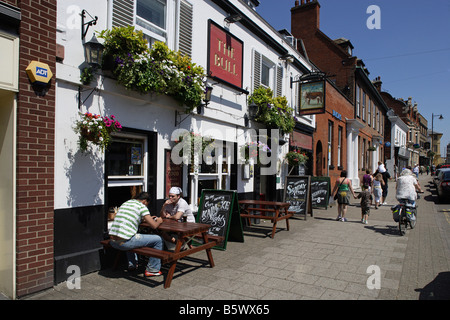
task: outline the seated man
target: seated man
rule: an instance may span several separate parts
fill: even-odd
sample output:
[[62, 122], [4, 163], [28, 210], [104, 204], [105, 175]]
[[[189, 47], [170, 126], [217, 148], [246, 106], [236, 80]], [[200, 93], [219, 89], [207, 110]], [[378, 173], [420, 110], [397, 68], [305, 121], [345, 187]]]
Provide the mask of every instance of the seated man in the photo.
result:
[[[142, 220], [148, 223], [153, 229], [157, 229], [163, 221], [162, 218], [151, 216], [147, 207], [150, 201], [149, 193], [143, 192], [134, 199], [128, 200], [120, 206], [109, 232], [112, 247], [118, 250], [127, 251], [128, 263], [128, 269], [135, 269], [137, 265], [137, 255], [127, 250], [144, 247], [144, 246], [161, 250], [163, 249], [163, 240], [159, 235], [151, 234], [142, 234], [138, 233], [139, 226]], [[161, 266], [161, 259], [150, 257], [144, 274], [147, 277], [163, 275], [160, 270]]]
[[[169, 199], [164, 203], [160, 212], [160, 216], [165, 219], [170, 219], [175, 220], [181, 222], [185, 221], [190, 222], [195, 222], [195, 219], [191, 209], [188, 203], [181, 197], [182, 189], [178, 187], [172, 187], [169, 191]], [[175, 235], [162, 233], [161, 235], [165, 241], [168, 250], [174, 250], [175, 248], [176, 239]]]
[[186, 222], [195, 222], [195, 219], [193, 215], [189, 205], [181, 196], [181, 192], [182, 192], [181, 188], [177, 187], [172, 187], [169, 191], [169, 198], [163, 205], [160, 214], [161, 218], [171, 219], [179, 221], [183, 221], [183, 217], [186, 217]]

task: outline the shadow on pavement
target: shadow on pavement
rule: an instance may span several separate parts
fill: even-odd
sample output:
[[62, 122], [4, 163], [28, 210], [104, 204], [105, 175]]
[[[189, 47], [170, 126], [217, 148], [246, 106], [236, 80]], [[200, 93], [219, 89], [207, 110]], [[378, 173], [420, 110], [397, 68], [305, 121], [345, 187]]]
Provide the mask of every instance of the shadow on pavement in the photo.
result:
[[415, 289], [416, 292], [420, 292], [419, 300], [450, 300], [450, 272], [441, 272], [433, 281], [428, 284], [423, 288], [419, 289]]

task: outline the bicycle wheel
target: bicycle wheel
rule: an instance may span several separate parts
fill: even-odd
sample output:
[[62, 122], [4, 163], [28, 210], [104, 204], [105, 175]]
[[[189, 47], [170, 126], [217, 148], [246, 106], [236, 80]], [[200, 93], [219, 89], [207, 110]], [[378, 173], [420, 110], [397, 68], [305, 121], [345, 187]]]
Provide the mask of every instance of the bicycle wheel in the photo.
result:
[[415, 219], [413, 220], [411, 220], [410, 219], [409, 224], [412, 230], [413, 229], [414, 229], [416, 225], [417, 217], [415, 213], [414, 216]]
[[401, 209], [399, 223], [399, 232], [401, 236], [404, 236], [406, 232], [407, 221], [405, 216], [404, 213], [404, 209]]

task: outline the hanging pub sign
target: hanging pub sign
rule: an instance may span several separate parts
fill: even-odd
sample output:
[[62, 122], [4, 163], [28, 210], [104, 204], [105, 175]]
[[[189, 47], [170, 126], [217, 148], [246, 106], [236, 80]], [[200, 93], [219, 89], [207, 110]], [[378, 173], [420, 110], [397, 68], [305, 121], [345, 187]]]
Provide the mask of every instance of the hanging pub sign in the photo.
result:
[[208, 41], [208, 73], [211, 77], [241, 89], [243, 84], [243, 42], [211, 20], [209, 20]]
[[305, 115], [325, 113], [325, 80], [321, 80], [312, 82], [300, 83], [300, 94], [299, 111], [300, 115]]

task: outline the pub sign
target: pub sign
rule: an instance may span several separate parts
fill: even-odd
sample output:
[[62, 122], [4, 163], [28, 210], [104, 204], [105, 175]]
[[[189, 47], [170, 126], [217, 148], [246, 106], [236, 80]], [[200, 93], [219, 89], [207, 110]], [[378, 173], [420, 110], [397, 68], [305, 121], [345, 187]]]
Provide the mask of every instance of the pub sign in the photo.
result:
[[208, 45], [208, 74], [212, 77], [216, 79], [238, 88], [242, 88], [243, 82], [243, 42], [211, 20], [209, 20]]

